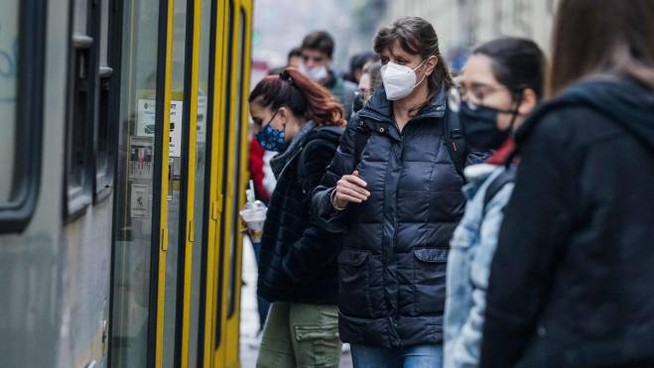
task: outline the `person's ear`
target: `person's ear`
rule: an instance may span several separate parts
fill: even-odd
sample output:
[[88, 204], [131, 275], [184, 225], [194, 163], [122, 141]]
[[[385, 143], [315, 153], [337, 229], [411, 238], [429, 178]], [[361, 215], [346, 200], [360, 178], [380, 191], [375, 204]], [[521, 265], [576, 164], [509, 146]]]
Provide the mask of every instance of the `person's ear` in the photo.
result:
[[278, 110], [277, 115], [281, 120], [282, 127], [283, 125], [284, 127], [289, 117], [289, 112], [287, 108], [285, 107], [280, 107]]
[[425, 76], [430, 76], [433, 72], [439, 61], [438, 57], [434, 55], [431, 55], [425, 62]]
[[530, 88], [527, 88], [522, 91], [522, 95], [520, 100], [520, 104], [517, 110], [519, 115], [527, 115], [534, 109], [538, 102], [538, 99], [534, 90]]

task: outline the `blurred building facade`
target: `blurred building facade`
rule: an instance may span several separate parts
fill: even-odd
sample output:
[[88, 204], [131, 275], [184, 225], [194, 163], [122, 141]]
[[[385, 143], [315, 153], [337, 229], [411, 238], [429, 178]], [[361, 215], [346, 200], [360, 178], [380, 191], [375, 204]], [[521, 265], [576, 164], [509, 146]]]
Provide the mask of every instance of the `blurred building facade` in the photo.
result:
[[309, 32], [316, 30], [327, 30], [335, 38], [336, 44], [334, 59], [334, 65], [337, 70], [344, 71], [348, 68], [349, 57], [354, 53], [371, 50], [371, 41], [381, 18], [386, 16], [388, 0], [255, 0], [253, 43], [253, 61], [273, 67], [284, 65], [287, 52], [294, 47], [299, 46], [304, 36]]
[[371, 50], [374, 35], [379, 28], [402, 16], [420, 16], [433, 23], [439, 36], [441, 50], [450, 62], [455, 70], [461, 67], [470, 49], [479, 43], [501, 36], [521, 36], [533, 39], [549, 54], [550, 34], [554, 13], [558, 0], [256, 0], [254, 9], [253, 58], [253, 84], [265, 74], [267, 68], [285, 65], [287, 52], [300, 44], [304, 35], [313, 30], [328, 30], [336, 40], [334, 63], [336, 70], [347, 71], [350, 56], [356, 53]]
[[400, 16], [419, 16], [428, 20], [433, 24], [439, 36], [441, 50], [450, 61], [455, 69], [460, 68], [470, 48], [482, 42], [502, 36], [520, 36], [534, 39], [545, 51], [549, 53], [550, 39], [550, 34], [555, 10], [558, 0], [433, 0], [429, 1], [419, 0], [394, 0], [388, 2], [387, 12], [381, 23], [389, 23]]

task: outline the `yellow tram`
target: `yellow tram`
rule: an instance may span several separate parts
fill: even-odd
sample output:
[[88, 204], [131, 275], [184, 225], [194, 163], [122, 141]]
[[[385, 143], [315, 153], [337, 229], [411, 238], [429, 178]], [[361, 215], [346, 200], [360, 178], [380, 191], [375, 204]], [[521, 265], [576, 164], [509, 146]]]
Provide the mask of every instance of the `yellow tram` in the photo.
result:
[[242, 240], [238, 209], [244, 201], [249, 126], [247, 113], [252, 27], [252, 0], [4, 0], [0, 6], [0, 113], [3, 117], [0, 145], [0, 257], [0, 367], [238, 367]]

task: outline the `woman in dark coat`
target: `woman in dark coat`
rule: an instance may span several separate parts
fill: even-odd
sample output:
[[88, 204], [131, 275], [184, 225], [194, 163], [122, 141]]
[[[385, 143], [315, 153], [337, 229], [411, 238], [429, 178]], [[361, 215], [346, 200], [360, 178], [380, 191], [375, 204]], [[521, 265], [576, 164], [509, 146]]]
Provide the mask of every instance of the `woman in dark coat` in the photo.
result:
[[554, 31], [554, 47], [550, 88], [554, 98], [538, 110], [517, 132], [516, 141], [521, 160], [512, 197], [507, 207], [490, 275], [481, 359], [481, 367], [654, 367], [654, 189], [654, 24], [654, 0], [561, 0]]
[[338, 258], [340, 278], [339, 297], [339, 325], [342, 341], [350, 343], [354, 367], [442, 366], [442, 326], [445, 292], [445, 273], [450, 237], [463, 212], [464, 199], [460, 189], [464, 181], [455, 162], [454, 154], [461, 154], [449, 139], [448, 121], [451, 117], [446, 105], [446, 91], [452, 85], [447, 66], [438, 48], [437, 36], [431, 24], [420, 18], [403, 18], [378, 32], [373, 45], [383, 64], [381, 71], [384, 88], [379, 88], [363, 109], [354, 115], [343, 136], [336, 155], [322, 184], [313, 197], [314, 209], [323, 226], [336, 233], [344, 233], [344, 247]]
[[278, 181], [270, 200], [261, 245], [259, 265], [258, 294], [272, 303], [264, 328], [257, 366], [274, 368], [283, 367], [337, 367], [340, 360], [341, 345], [337, 328], [337, 269], [336, 258], [342, 239], [314, 226], [310, 220], [310, 193], [317, 186], [334, 154], [345, 124], [343, 109], [325, 88], [311, 81], [294, 68], [288, 68], [279, 75], [269, 76], [260, 81], [249, 96], [250, 110], [254, 124], [263, 126], [255, 136], [264, 149], [280, 152], [270, 163]]

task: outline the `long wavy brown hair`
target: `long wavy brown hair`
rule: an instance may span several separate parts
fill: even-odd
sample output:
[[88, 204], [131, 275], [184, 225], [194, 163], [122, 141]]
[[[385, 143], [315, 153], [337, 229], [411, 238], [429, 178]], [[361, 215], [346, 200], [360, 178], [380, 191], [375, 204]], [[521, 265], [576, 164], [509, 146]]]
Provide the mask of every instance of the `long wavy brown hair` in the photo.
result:
[[281, 107], [288, 107], [294, 115], [314, 121], [319, 126], [343, 126], [347, 123], [344, 118], [345, 114], [343, 108], [326, 88], [312, 81], [301, 73], [295, 68], [289, 67], [278, 75], [267, 76], [259, 82], [249, 96], [249, 103], [256, 102], [265, 107], [275, 111]]

